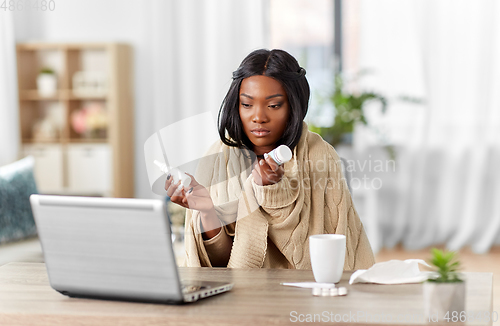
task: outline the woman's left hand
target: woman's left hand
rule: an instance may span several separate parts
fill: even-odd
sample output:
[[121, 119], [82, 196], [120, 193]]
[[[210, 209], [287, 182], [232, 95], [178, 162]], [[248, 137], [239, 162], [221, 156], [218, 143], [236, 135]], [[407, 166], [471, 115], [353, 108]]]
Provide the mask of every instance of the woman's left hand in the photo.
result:
[[284, 174], [284, 170], [283, 166], [278, 165], [269, 155], [267, 158], [258, 160], [254, 166], [252, 173], [254, 180], [257, 185], [263, 186], [275, 184], [281, 180]]

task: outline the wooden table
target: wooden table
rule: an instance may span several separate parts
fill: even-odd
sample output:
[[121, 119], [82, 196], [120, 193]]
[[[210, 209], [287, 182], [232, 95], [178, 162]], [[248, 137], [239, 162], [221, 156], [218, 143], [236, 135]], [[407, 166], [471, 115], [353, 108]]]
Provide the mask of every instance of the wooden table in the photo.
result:
[[[300, 324], [317, 314], [316, 321], [320, 324], [345, 324], [342, 319], [361, 324], [374, 323], [395, 325], [402, 324], [425, 325], [422, 294], [422, 284], [389, 285], [359, 284], [348, 285], [348, 280], [352, 272], [344, 272], [340, 285], [348, 288], [349, 294], [344, 297], [313, 297], [310, 289], [305, 289], [281, 286], [280, 282], [292, 282], [313, 281], [312, 271], [300, 270], [284, 270], [262, 269], [241, 270], [214, 268], [180, 268], [181, 277], [186, 280], [193, 279], [229, 281], [235, 284], [232, 291], [190, 304], [178, 305], [146, 304], [69, 298], [58, 293], [50, 287], [44, 263], [11, 263], [0, 267], [0, 325], [189, 325], [193, 324], [206, 325], [263, 325]], [[465, 273], [467, 281], [467, 296], [466, 307], [467, 311], [486, 311], [492, 313], [492, 273]], [[491, 322], [475, 320], [471, 325], [491, 325]]]

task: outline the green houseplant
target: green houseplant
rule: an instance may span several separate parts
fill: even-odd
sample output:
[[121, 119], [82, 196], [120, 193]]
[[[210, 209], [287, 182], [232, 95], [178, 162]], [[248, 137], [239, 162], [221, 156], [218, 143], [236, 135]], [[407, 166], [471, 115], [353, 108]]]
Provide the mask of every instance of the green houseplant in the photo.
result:
[[[347, 91], [345, 86], [347, 82], [354, 81], [370, 72], [367, 70], [363, 70], [352, 80], [348, 81], [342, 74], [338, 73], [335, 76], [333, 91], [326, 97], [321, 100], [328, 100], [333, 105], [335, 112], [335, 116], [333, 125], [329, 127], [319, 127], [311, 123], [308, 129], [319, 134], [329, 143], [335, 147], [340, 144], [352, 144], [352, 136], [356, 124], [360, 123], [366, 126], [370, 126], [364, 111], [365, 105], [369, 103], [378, 102], [381, 106], [381, 112], [385, 113], [387, 109], [389, 101], [386, 97], [378, 93], [369, 91], [351, 92]], [[399, 96], [396, 100], [417, 104], [422, 104], [424, 100], [407, 96]], [[395, 151], [392, 145], [384, 145], [391, 159], [395, 159]], [[371, 126], [377, 135], [385, 142], [383, 135], [375, 128]]]
[[444, 252], [435, 248], [431, 248], [432, 256], [430, 262], [435, 268], [435, 272], [434, 276], [428, 279], [429, 282], [445, 283], [464, 282], [459, 276], [458, 271], [460, 268], [460, 262], [457, 260], [455, 252]]
[[354, 93], [346, 92], [345, 87], [345, 79], [341, 74], [336, 73], [333, 92], [326, 98], [334, 105], [335, 113], [334, 124], [329, 127], [319, 127], [312, 125], [310, 130], [319, 133], [322, 137], [334, 147], [341, 143], [350, 143], [355, 124], [359, 122], [365, 125], [368, 125], [363, 109], [366, 103], [371, 102], [379, 102], [382, 107], [382, 112], [385, 113], [387, 106], [387, 99], [382, 95], [372, 92], [364, 92]]
[[423, 291], [424, 305], [427, 318], [432, 321], [451, 321], [454, 316], [458, 316], [465, 311], [465, 282], [458, 271], [461, 267], [455, 252], [445, 252], [435, 248], [431, 248], [432, 257], [429, 262], [434, 268], [434, 273], [432, 273], [424, 284]]

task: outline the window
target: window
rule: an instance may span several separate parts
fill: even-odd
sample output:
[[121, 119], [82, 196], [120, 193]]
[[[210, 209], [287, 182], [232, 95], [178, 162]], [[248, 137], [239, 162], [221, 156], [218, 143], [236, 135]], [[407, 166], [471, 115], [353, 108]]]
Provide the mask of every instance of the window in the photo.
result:
[[309, 105], [309, 111], [305, 122], [312, 122], [319, 126], [333, 124], [333, 109], [329, 103], [320, 100], [332, 89], [336, 62], [334, 51], [334, 0], [269, 0], [269, 13], [270, 47], [282, 49], [293, 55], [307, 72], [306, 76], [311, 87], [311, 99]]

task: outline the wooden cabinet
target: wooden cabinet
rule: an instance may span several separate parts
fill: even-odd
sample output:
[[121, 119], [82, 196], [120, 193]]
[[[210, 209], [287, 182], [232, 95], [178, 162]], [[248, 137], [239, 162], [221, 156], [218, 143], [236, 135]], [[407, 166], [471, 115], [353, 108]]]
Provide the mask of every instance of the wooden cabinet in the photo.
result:
[[[20, 129], [22, 156], [31, 155], [35, 156], [35, 176], [40, 193], [123, 197], [134, 197], [134, 145], [132, 66], [132, 50], [128, 45], [116, 43], [52, 43], [30, 42], [17, 44], [17, 59]], [[42, 70], [52, 70], [56, 83], [56, 87], [53, 92], [42, 91], [38, 77]]]
[[34, 155], [35, 162], [34, 173], [36, 177], [37, 187], [40, 192], [42, 191], [52, 193], [61, 193], [64, 191], [63, 180], [63, 155], [62, 146], [59, 144], [25, 144], [23, 147], [23, 156]]
[[101, 193], [105, 195], [110, 195], [112, 191], [112, 171], [110, 163], [111, 161], [111, 151], [108, 144], [72, 144], [68, 146], [67, 155], [68, 179], [68, 186], [73, 192], [88, 193]]

